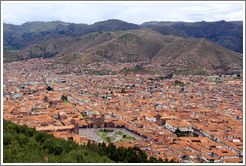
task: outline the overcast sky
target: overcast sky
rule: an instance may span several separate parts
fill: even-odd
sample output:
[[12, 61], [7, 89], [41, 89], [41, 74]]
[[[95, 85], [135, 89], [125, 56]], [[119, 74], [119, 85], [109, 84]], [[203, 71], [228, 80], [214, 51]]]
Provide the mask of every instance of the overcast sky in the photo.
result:
[[79, 1], [74, 3], [70, 2], [54, 2], [50, 3], [46, 2], [37, 3], [31, 2], [32, 3], [14, 2], [1, 2], [3, 23], [21, 24], [25, 22], [36, 21], [54, 21], [58, 20], [66, 22], [92, 24], [99, 21], [103, 21], [109, 19], [118, 19], [133, 23], [140, 24], [149, 21], [187, 21], [191, 22], [200, 21], [217, 21], [222, 20], [231, 21], [244, 19], [244, 2], [225, 2], [191, 2], [153, 2], [123, 2], [83, 2]]

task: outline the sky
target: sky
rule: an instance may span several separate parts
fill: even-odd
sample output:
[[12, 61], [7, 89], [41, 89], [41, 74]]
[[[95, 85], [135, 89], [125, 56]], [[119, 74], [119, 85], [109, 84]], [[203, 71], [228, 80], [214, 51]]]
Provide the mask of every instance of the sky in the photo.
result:
[[73, 23], [81, 23], [92, 24], [99, 21], [103, 21], [109, 19], [119, 19], [131, 23], [139, 24], [150, 21], [184, 21], [188, 22], [207, 21], [218, 21], [223, 20], [227, 21], [244, 20], [244, 2], [242, 1], [234, 2], [236, 1], [228, 1], [218, 2], [214, 1], [210, 2], [209, 1], [191, 2], [171, 2], [163, 1], [149, 2], [145, 1], [139, 2], [135, 1], [117, 2], [98, 2], [94, 1], [88, 2], [77, 1], [77, 2], [56, 1], [48, 3], [47, 1], [35, 2], [5, 2], [1, 1], [1, 7], [3, 22], [20, 25], [26, 22], [37, 21], [61, 21]]

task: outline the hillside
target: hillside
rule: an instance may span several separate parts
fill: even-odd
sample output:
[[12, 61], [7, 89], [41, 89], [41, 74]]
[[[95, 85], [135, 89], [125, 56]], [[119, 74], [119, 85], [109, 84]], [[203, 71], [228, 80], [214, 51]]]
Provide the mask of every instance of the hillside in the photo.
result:
[[3, 34], [4, 48], [13, 49], [22, 49], [33, 44], [43, 42], [53, 38], [72, 37], [77, 37], [94, 32], [103, 31], [114, 31], [123, 30], [138, 29], [140, 26], [133, 24], [129, 23], [119, 20], [105, 20], [107, 21], [98, 22], [94, 24], [90, 25], [84, 24], [79, 24], [69, 23], [58, 21], [44, 22], [40, 21], [32, 22], [28, 22], [21, 25], [3, 24], [3, 28], [4, 30]]
[[146, 29], [139, 29], [141, 30], [137, 30], [125, 31], [121, 34], [113, 39], [96, 46], [88, 49], [83, 52], [86, 54], [88, 54], [88, 56], [95, 55], [100, 56], [104, 58], [113, 62], [122, 62], [120, 63], [129, 62], [136, 62], [147, 61], [151, 59], [162, 47], [168, 43], [178, 39], [177, 37], [171, 36], [164, 36], [156, 32]]
[[37, 44], [34, 44], [25, 48], [18, 52], [17, 53], [18, 55], [23, 56], [24, 59], [42, 57], [46, 58], [56, 56], [61, 56], [68, 55], [72, 53], [75, 54], [79, 54], [77, 53], [82, 52], [87, 49], [110, 40], [117, 36], [119, 32], [95, 32], [90, 34], [79, 37], [74, 38], [72, 37], [66, 37], [55, 39], [51, 39], [44, 42], [41, 42]]
[[20, 126], [4, 120], [3, 133], [3, 162], [6, 163], [53, 163], [60, 162], [58, 163], [69, 162], [67, 163], [74, 162], [74, 163], [81, 162], [85, 162], [87, 163], [92, 162], [107, 163], [114, 162], [107, 157], [107, 156], [99, 154], [98, 152], [87, 147], [86, 146], [82, 147], [75, 143], [70, 141], [64, 141], [66, 140], [56, 138], [43, 132], [36, 132], [34, 129], [28, 128], [25, 126]]
[[3, 38], [4, 48], [10, 50], [20, 50], [29, 46], [33, 44], [37, 44], [54, 38], [73, 37], [78, 37], [87, 34], [95, 32], [106, 31], [117, 31], [121, 30], [124, 31], [137, 29], [144, 28], [148, 28], [161, 33], [164, 35], [172, 35], [182, 37], [204, 38], [212, 41], [222, 46], [237, 52], [243, 53], [243, 21], [236, 21], [228, 22], [224, 21], [212, 22], [196, 22], [192, 23], [184, 22], [167, 22], [163, 21], [159, 22], [155, 21], [149, 22], [144, 23], [140, 25], [129, 23], [119, 20], [113, 19], [109, 19], [111, 20], [102, 21], [92, 24], [93, 25], [68, 23], [59, 21], [44, 22], [40, 21], [32, 22], [28, 22], [21, 25], [3, 24]]
[[16, 60], [35, 58], [55, 58], [57, 63], [70, 64], [89, 64], [97, 62], [101, 62], [109, 64], [118, 63], [150, 63], [154, 66], [158, 64], [163, 72], [172, 69], [178, 71], [181, 73], [190, 73], [190, 71], [198, 71], [197, 74], [228, 73], [240, 72], [242, 70], [243, 60], [242, 54], [237, 53], [225, 48], [205, 39], [197, 38], [185, 38], [169, 35], [162, 35], [161, 33], [148, 29], [142, 29], [123, 31], [101, 32], [95, 32], [77, 37], [71, 37], [53, 38], [46, 41], [31, 45], [19, 51], [5, 52], [4, 59], [6, 61], [11, 61], [7, 58], [18, 59]]
[[178, 70], [191, 71], [200, 71], [200, 74], [205, 73], [224, 73], [237, 72], [241, 70], [243, 66], [243, 56], [240, 54], [220, 46], [205, 39], [187, 38], [189, 39], [185, 39], [177, 40], [162, 48], [152, 59], [152, 63], [161, 65], [167, 67], [174, 66], [181, 69]]
[[[79, 58], [82, 59], [86, 58], [88, 62], [93, 62], [93, 59], [98, 59], [114, 62], [136, 62], [150, 59], [166, 44], [174, 40], [179, 39], [179, 37], [169, 36], [164, 36], [154, 31], [147, 29], [142, 29], [138, 30], [121, 31], [111, 32], [96, 32], [78, 37], [77, 38], [67, 37], [55, 39], [51, 39], [47, 41], [37, 44], [32, 45], [18, 52], [17, 54], [25, 59], [26, 58], [44, 57], [44, 58], [56, 56], [57, 57], [62, 57], [71, 61], [74, 59], [78, 60]], [[84, 60], [85, 64], [87, 62]]]
[[126, 149], [122, 147], [116, 148], [116, 146], [110, 143], [107, 147], [104, 143], [95, 144], [89, 143], [86, 145], [80, 146], [74, 142], [64, 140], [59, 138], [55, 138], [53, 135], [49, 135], [44, 132], [36, 132], [34, 128], [29, 128], [26, 126], [21, 126], [14, 124], [9, 121], [3, 120], [3, 162], [6, 163], [111, 163], [115, 162], [136, 163], [151, 163], [170, 162], [174, 162], [173, 160], [169, 161], [160, 159], [158, 160], [151, 156], [148, 160], [146, 155], [143, 151], [136, 147]]
[[[21, 25], [3, 24], [3, 28], [4, 28], [3, 34], [4, 48], [13, 49], [22, 49], [26, 47], [35, 43], [39, 43], [39, 42], [54, 38], [58, 38], [63, 37], [68, 35], [71, 30], [71, 26], [73, 26], [73, 24], [66, 23], [58, 21], [55, 21], [51, 22], [28, 22]], [[80, 30], [82, 30], [85, 25], [78, 25], [80, 26]]]
[[229, 22], [223, 21], [211, 22], [207, 22], [203, 21], [201, 22], [196, 22], [192, 23], [186, 22], [148, 22], [144, 23], [140, 26], [145, 27], [146, 27], [159, 32], [165, 35], [169, 34], [170, 35], [180, 36], [181, 37], [204, 38], [208, 40], [212, 41], [220, 45], [221, 46], [225, 47], [234, 51], [242, 53], [243, 51], [243, 22], [241, 21], [235, 21]]

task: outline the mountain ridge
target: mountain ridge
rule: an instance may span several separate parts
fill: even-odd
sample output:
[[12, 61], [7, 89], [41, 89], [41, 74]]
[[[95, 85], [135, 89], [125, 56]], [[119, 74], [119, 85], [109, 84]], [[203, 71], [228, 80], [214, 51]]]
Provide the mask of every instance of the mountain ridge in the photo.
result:
[[[47, 35], [42, 36], [38, 42], [34, 42], [38, 39], [34, 35], [35, 41], [29, 41], [31, 43], [19, 50], [9, 50], [4, 49], [4, 61], [9, 62], [15, 60], [20, 60], [34, 58], [53, 58], [66, 63], [86, 64], [97, 63], [106, 63], [110, 64], [119, 63], [136, 63], [151, 64], [153, 67], [158, 66], [157, 70], [168, 70], [172, 69], [177, 72], [184, 71], [202, 71], [199, 73], [217, 73], [240, 72], [243, 65], [243, 58], [242, 54], [235, 52], [224, 47], [213, 41], [203, 38], [191, 37], [182, 29], [175, 29], [169, 25], [162, 29], [163, 31], [152, 30], [152, 28], [143, 28], [118, 20], [112, 20], [104, 21], [93, 24], [91, 29], [85, 29], [89, 25], [67, 24], [60, 22], [53, 22], [53, 25], [60, 27], [54, 32], [40, 32], [40, 29], [31, 27], [29, 28], [39, 32], [35, 34], [47, 33]], [[199, 23], [185, 23], [187, 27], [191, 25], [191, 29], [198, 28], [205, 24], [208, 26], [204, 21]], [[183, 27], [184, 23], [176, 23], [164, 22], [164, 24], [170, 24]], [[208, 33], [204, 34], [205, 30], [196, 32], [208, 36], [211, 31], [207, 30]], [[216, 22], [217, 26], [221, 24], [228, 24], [224, 21]], [[150, 22], [149, 24], [157, 24], [157, 22]], [[233, 22], [237, 25], [241, 22]], [[54, 26], [49, 26], [48, 28], [54, 28]], [[219, 31], [215, 31], [212, 33], [219, 33]], [[40, 24], [39, 21], [34, 24]], [[233, 26], [231, 22], [229, 26]], [[32, 34], [35, 32], [29, 32]], [[174, 69], [172, 66], [176, 66]]]
[[105, 63], [109, 64], [120, 63], [142, 63], [151, 64], [154, 66], [159, 66], [160, 70], [168, 70], [174, 66], [183, 66], [182, 68], [178, 67], [172, 70], [191, 71], [202, 71], [201, 73], [234, 72], [240, 72], [243, 65], [243, 58], [242, 54], [230, 50], [208, 40], [201, 38], [182, 38], [177, 36], [167, 35], [162, 35], [161, 33], [148, 29], [144, 28], [142, 29], [123, 31], [99, 32], [95, 32], [75, 38], [71, 37], [67, 37], [47, 40], [38, 44], [34, 44], [16, 53], [20, 57], [23, 59], [38, 58], [53, 58], [61, 62], [65, 62], [65, 64], [82, 64]]
[[[159, 32], [165, 35], [171, 35], [183, 37], [205, 38], [234, 51], [242, 53], [243, 51], [243, 21], [232, 21], [228, 22], [223, 20], [222, 21], [208, 22], [203, 21], [199, 22], [165, 21], [158, 21], [146, 22], [139, 25], [131, 23], [116, 19], [109, 19], [109, 20], [97, 22], [90, 25], [86, 24], [82, 24], [69, 23], [60, 21], [40, 22], [29, 22], [19, 25], [7, 24], [3, 23], [4, 35], [4, 47], [7, 48], [18, 49], [22, 49], [32, 44], [52, 38], [56, 38], [69, 36], [76, 37], [80, 36], [94, 32], [101, 31], [107, 31], [130, 30], [135, 29], [148, 28]], [[33, 26], [38, 24], [40, 26]]]

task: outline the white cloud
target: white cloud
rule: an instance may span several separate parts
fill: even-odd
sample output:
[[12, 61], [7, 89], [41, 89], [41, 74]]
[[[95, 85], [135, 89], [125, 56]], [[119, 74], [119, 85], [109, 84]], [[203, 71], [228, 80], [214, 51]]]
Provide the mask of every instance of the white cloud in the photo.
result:
[[242, 20], [244, 14], [243, 7], [244, 3], [232, 2], [183, 2], [174, 3], [160, 2], [151, 3], [149, 2], [134, 2], [130, 1], [126, 2], [108, 2], [104, 3], [100, 2], [77, 2], [76, 3], [66, 2], [55, 2], [51, 3], [47, 2], [34, 3], [34, 2], [29, 3], [13, 2], [2, 2], [3, 17], [3, 21], [7, 23], [20, 24], [29, 21], [46, 21], [59, 20], [67, 22], [82, 23], [91, 24], [95, 22], [113, 18], [117, 19], [121, 19], [125, 21], [140, 24], [147, 21], [200, 21], [233, 20]]

